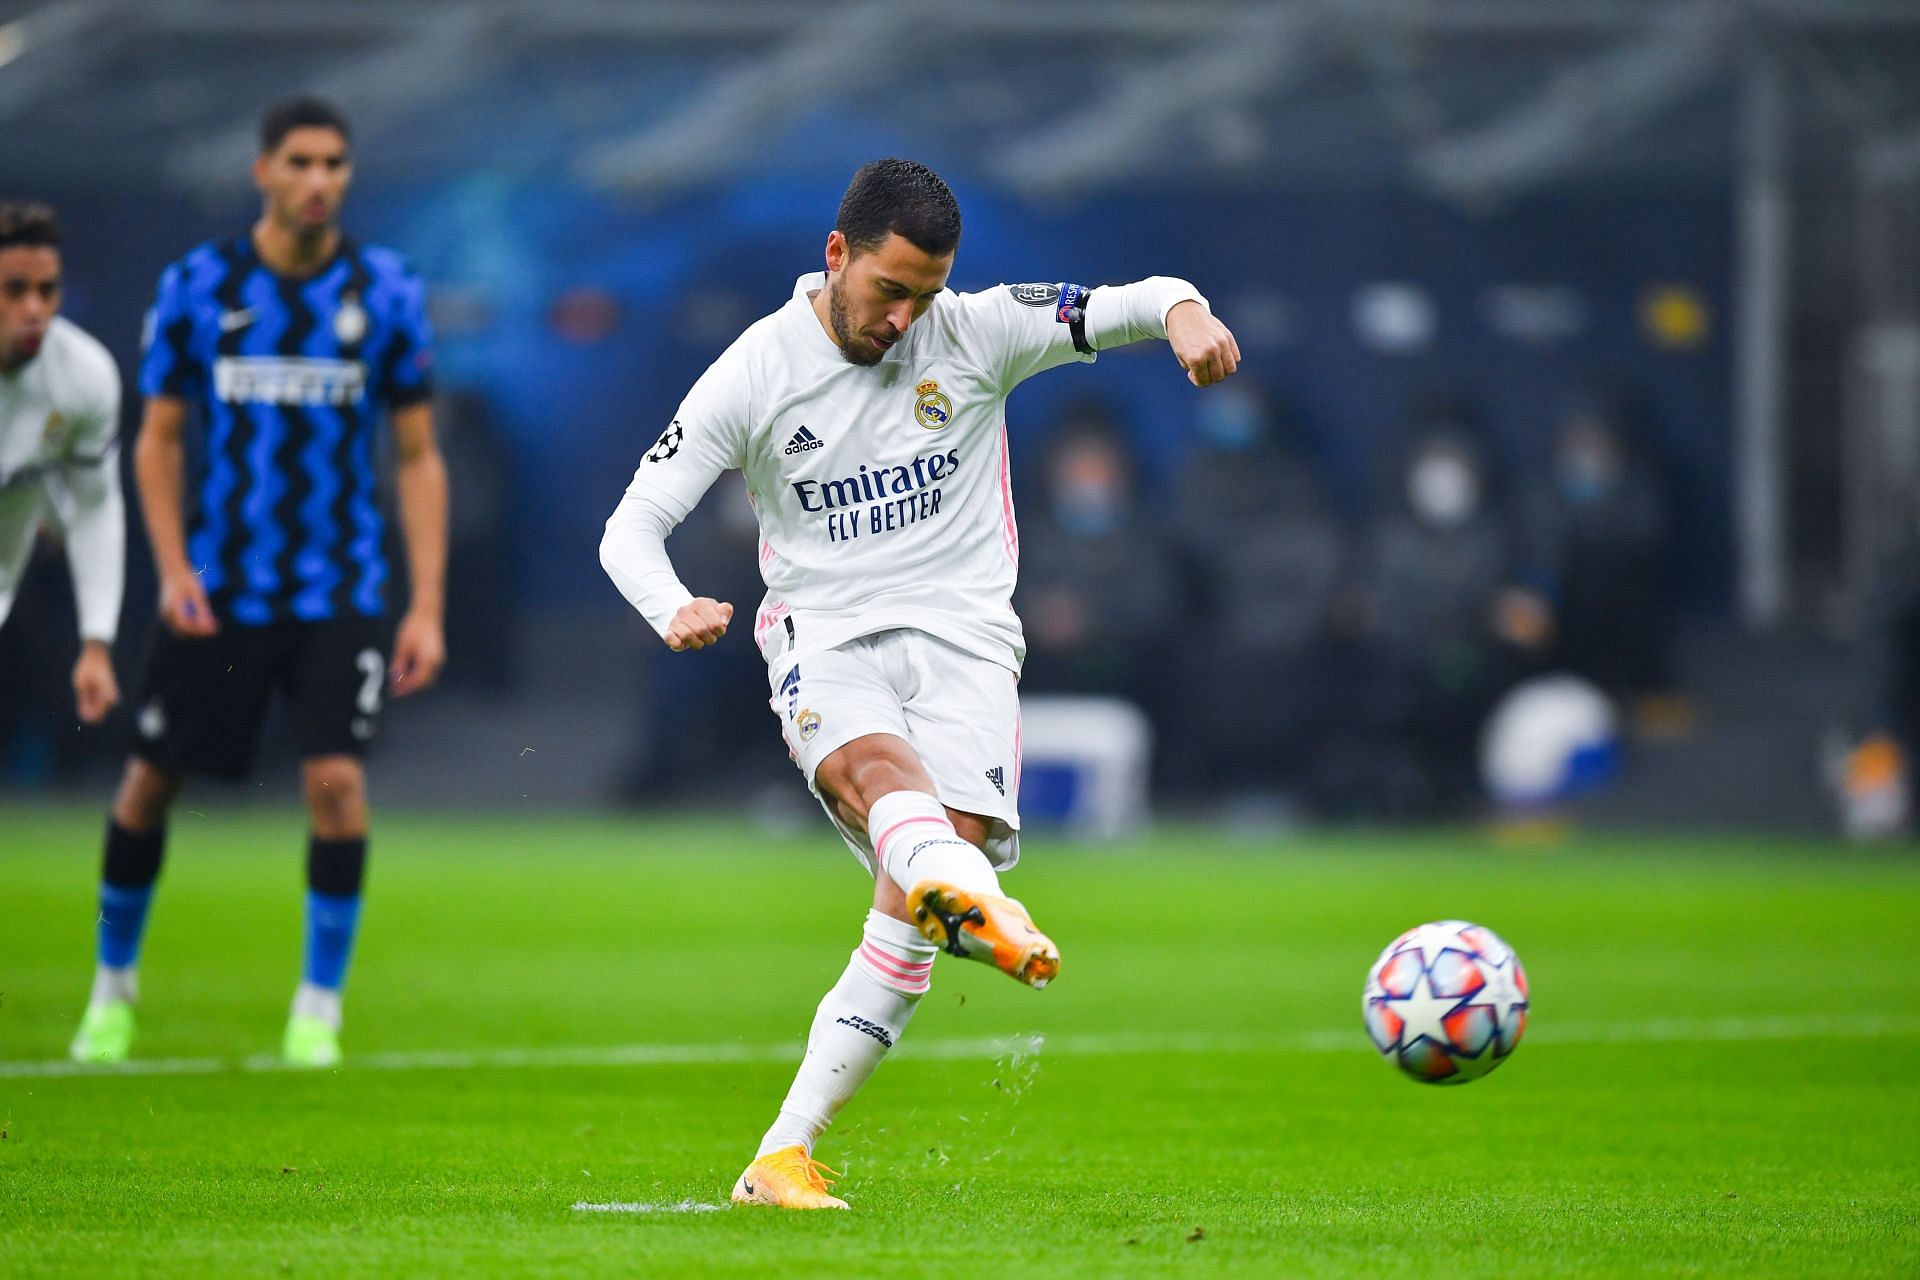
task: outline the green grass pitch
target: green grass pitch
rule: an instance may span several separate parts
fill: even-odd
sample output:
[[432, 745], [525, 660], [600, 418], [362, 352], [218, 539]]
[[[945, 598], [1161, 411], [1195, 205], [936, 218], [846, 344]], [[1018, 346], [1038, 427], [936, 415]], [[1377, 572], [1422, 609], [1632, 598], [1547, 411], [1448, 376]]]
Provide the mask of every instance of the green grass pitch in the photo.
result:
[[[1502, 851], [1475, 833], [1249, 839], [1179, 828], [1112, 850], [1034, 838], [1010, 884], [1064, 948], [1062, 978], [1043, 994], [947, 958], [899, 1051], [821, 1143], [855, 1212], [580, 1212], [574, 1204], [720, 1205], [787, 1085], [814, 1006], [856, 942], [867, 888], [827, 830], [771, 839], [727, 822], [381, 817], [348, 1007], [345, 1069], [305, 1076], [247, 1064], [275, 1048], [298, 965], [302, 828], [294, 813], [230, 812], [209, 800], [178, 815], [143, 965], [142, 1074], [55, 1074], [91, 975], [97, 813], [12, 806], [0, 820], [0, 1275], [1033, 1276], [1915, 1276], [1920, 1270], [1920, 872], [1909, 851], [1864, 855], [1821, 844], [1593, 838], [1541, 853]], [[1359, 1024], [1359, 986], [1377, 950], [1408, 925], [1451, 915], [1488, 923], [1518, 948], [1534, 985], [1534, 1024], [1514, 1059], [1485, 1081], [1449, 1090], [1407, 1082], [1373, 1056]]]

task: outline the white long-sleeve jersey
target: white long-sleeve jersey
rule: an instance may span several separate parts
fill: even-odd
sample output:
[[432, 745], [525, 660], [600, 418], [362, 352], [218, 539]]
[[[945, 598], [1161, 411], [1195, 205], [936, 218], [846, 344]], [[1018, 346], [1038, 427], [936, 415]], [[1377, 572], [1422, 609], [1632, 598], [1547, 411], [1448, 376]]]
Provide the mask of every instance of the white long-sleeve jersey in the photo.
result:
[[[1020, 549], [1009, 480], [1004, 408], [1007, 394], [1027, 377], [1123, 343], [1166, 336], [1166, 314], [1181, 301], [1206, 301], [1188, 282], [1162, 276], [1090, 292], [1079, 285], [1011, 285], [975, 294], [943, 293], [875, 366], [849, 363], [822, 327], [810, 302], [825, 276], [801, 276], [787, 305], [752, 325], [696, 382], [669, 426], [647, 452], [605, 530], [601, 563], [629, 601], [663, 636], [676, 611], [695, 597], [674, 575], [663, 542], [724, 469], [742, 469], [760, 526], [759, 563], [768, 590], [754, 618], [754, 638], [766, 657], [826, 649], [884, 629], [915, 627], [1017, 672], [1026, 654], [1020, 623], [1011, 606]], [[1076, 347], [1070, 320], [1083, 314], [1087, 351]]]
[[105, 347], [79, 327], [56, 316], [36, 356], [10, 373], [0, 373], [0, 624], [7, 619], [40, 522], [51, 513], [64, 530], [82, 640], [113, 641], [122, 603], [125, 559], [125, 521], [117, 449], [120, 396], [119, 372]]

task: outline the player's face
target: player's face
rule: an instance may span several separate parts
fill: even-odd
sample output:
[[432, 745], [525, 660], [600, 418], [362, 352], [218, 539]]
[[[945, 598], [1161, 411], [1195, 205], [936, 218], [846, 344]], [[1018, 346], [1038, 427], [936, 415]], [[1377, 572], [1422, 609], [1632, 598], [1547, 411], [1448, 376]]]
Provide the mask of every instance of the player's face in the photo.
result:
[[333, 128], [314, 126], [291, 129], [276, 149], [255, 158], [253, 179], [265, 198], [268, 217], [288, 232], [302, 236], [320, 235], [336, 226], [353, 171], [345, 138]]
[[60, 256], [53, 247], [15, 245], [0, 250], [0, 369], [12, 369], [37, 355], [60, 305], [62, 288]]
[[897, 234], [892, 234], [875, 249], [855, 254], [840, 231], [831, 232], [827, 248], [829, 318], [838, 344], [850, 364], [874, 366], [928, 308], [943, 289], [954, 262], [954, 253], [932, 256]]

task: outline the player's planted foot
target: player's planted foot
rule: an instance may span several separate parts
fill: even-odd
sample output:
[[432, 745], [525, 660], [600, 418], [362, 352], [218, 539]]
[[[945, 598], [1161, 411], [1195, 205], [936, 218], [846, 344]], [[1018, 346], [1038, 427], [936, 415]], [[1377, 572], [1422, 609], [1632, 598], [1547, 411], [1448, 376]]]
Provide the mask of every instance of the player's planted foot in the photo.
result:
[[968, 891], [940, 881], [924, 880], [916, 884], [907, 897], [912, 922], [922, 935], [951, 954], [991, 963], [1012, 977], [1037, 989], [1045, 987], [1059, 971], [1060, 955], [1052, 941], [1036, 929], [1024, 906], [1014, 900], [989, 894]]
[[796, 1145], [770, 1152], [754, 1160], [738, 1179], [731, 1193], [731, 1202], [742, 1205], [756, 1204], [795, 1209], [849, 1209], [847, 1202], [830, 1193], [831, 1182], [823, 1175], [835, 1172], [809, 1156], [804, 1147]]
[[132, 1040], [136, 1030], [134, 1008], [131, 1002], [117, 999], [89, 1005], [70, 1048], [70, 1055], [75, 1062], [108, 1064], [124, 1062], [128, 1058]]
[[289, 1018], [283, 1041], [283, 1057], [289, 1066], [308, 1068], [326, 1068], [338, 1066], [342, 1060], [338, 1030], [323, 1019], [305, 1015], [296, 1014]]

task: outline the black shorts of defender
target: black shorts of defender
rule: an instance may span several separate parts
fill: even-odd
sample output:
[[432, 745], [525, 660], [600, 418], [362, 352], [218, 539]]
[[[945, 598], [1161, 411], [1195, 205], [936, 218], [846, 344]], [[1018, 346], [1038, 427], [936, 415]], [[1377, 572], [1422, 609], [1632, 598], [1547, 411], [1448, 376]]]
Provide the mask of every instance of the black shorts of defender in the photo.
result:
[[276, 690], [287, 700], [290, 722], [302, 758], [331, 755], [364, 757], [376, 732], [383, 698], [391, 626], [383, 619], [354, 616], [313, 622], [280, 622], [248, 627], [223, 618], [219, 632], [208, 638], [182, 638], [157, 624], [147, 652], [141, 691], [135, 702], [135, 755], [162, 770], [229, 779], [245, 778], [252, 770], [269, 704]]

